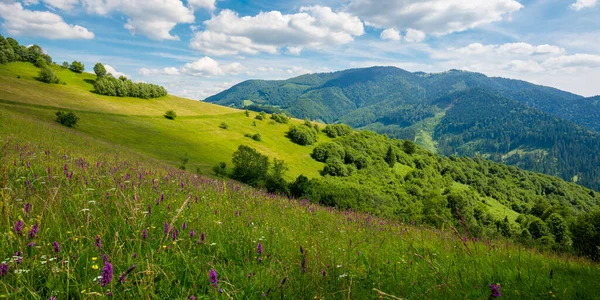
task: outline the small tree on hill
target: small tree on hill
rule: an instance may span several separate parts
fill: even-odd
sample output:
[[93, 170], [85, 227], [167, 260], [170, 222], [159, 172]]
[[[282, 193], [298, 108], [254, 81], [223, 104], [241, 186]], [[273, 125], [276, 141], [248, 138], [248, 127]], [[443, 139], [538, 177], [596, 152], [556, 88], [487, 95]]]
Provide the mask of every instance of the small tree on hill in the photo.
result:
[[107, 73], [106, 69], [105, 68], [102, 63], [98, 63], [94, 66], [94, 70], [95, 74], [99, 77], [102, 77], [106, 75]]
[[61, 66], [63, 68], [68, 69], [70, 66], [68, 62], [66, 61], [64, 61]]
[[307, 127], [301, 125], [299, 126], [293, 125], [287, 133], [287, 137], [293, 142], [300, 145], [310, 145], [314, 144], [317, 140], [317, 132], [312, 128]]
[[70, 66], [69, 68], [74, 72], [78, 73], [82, 73], [85, 69], [85, 68], [84, 64], [78, 61], [73, 61]]
[[47, 66], [47, 64], [46, 60], [42, 57], [37, 57], [34, 63], [35, 66], [41, 68], [43, 68]]
[[72, 112], [57, 111], [56, 114], [57, 118], [56, 121], [61, 124], [68, 127], [75, 127], [79, 119], [76, 115]]
[[59, 83], [60, 81], [59, 79], [49, 67], [45, 67], [40, 70], [37, 80], [42, 81], [42, 82], [51, 84], [54, 83]]
[[177, 116], [176, 112], [172, 110], [170, 110], [168, 111], [164, 114], [165, 119], [166, 118], [172, 120], [174, 120]]
[[233, 170], [231, 176], [232, 178], [251, 185], [255, 186], [263, 184], [265, 179], [266, 179], [269, 168], [269, 159], [267, 156], [263, 155], [254, 149], [244, 145], [240, 145], [233, 155], [232, 161], [233, 165]]

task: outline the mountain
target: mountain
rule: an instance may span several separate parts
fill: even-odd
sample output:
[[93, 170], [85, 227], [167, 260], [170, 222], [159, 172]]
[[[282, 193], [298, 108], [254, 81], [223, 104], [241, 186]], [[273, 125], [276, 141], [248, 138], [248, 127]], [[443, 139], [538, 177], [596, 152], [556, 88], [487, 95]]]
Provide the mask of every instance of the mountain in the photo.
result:
[[[600, 152], [598, 132], [600, 127], [600, 102], [597, 98], [587, 98], [553, 88], [536, 85], [524, 81], [489, 77], [482, 74], [455, 70], [432, 74], [417, 72], [412, 73], [395, 67], [374, 67], [362, 69], [354, 69], [331, 73], [311, 74], [278, 81], [249, 80], [204, 100], [208, 102], [233, 107], [248, 107], [254, 110], [281, 110], [296, 117], [323, 121], [329, 123], [347, 123], [355, 128], [372, 130], [393, 137], [413, 140], [429, 149], [445, 155], [478, 155], [574, 181], [595, 189], [600, 189]], [[502, 117], [501, 123], [497, 122], [491, 112]]]

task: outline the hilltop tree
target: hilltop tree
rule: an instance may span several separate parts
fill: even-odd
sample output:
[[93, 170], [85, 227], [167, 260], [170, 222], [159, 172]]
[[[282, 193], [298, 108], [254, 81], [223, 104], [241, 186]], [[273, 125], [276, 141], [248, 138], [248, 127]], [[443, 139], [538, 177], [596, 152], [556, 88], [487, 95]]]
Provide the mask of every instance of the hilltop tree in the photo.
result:
[[78, 61], [73, 61], [70, 66], [70, 70], [77, 73], [82, 73], [85, 69], [85, 68], [84, 64]]
[[232, 160], [233, 166], [233, 170], [231, 176], [232, 178], [251, 185], [255, 186], [264, 184], [264, 180], [266, 179], [269, 168], [269, 159], [267, 156], [263, 155], [254, 149], [244, 145], [240, 145], [237, 151], [234, 152]]
[[102, 63], [96, 63], [94, 67], [94, 71], [95, 73], [98, 77], [102, 77], [106, 75], [107, 74], [107, 70], [105, 68]]
[[53, 70], [48, 67], [42, 67], [38, 75], [37, 79], [42, 82], [51, 84], [52, 83], [59, 83], [60, 81], [58, 77], [54, 74]]

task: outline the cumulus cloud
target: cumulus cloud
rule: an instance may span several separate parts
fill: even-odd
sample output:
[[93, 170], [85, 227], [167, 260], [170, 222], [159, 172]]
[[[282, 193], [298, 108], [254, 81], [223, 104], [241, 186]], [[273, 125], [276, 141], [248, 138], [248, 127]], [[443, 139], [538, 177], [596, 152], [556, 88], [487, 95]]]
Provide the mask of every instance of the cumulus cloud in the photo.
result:
[[168, 67], [161, 69], [156, 69], [142, 68], [138, 70], [138, 73], [143, 76], [162, 75], [168, 75], [175, 76], [183, 74], [186, 75], [202, 77], [208, 77], [230, 75], [237, 75], [244, 71], [245, 68], [238, 62], [222, 65], [210, 57], [205, 56], [205, 57], [189, 63], [187, 63], [179, 69], [174, 67]]
[[591, 8], [596, 6], [597, 2], [597, 0], [577, 0], [576, 2], [570, 5], [570, 8], [576, 11], [579, 11], [586, 8]]
[[216, 8], [216, 0], [188, 0], [188, 5], [191, 7], [195, 9], [198, 8], [202, 8], [206, 9], [210, 11], [214, 11]]
[[399, 31], [393, 28], [390, 28], [383, 30], [380, 36], [381, 39], [388, 40], [398, 41], [401, 40], [401, 35]]
[[34, 11], [26, 9], [19, 3], [14, 3], [0, 2], [0, 17], [4, 19], [3, 27], [8, 34], [18, 36], [38, 36], [45, 37], [49, 39], [94, 39], [94, 33], [89, 31], [87, 28], [77, 25], [68, 24], [58, 15], [54, 13], [46, 11]]
[[446, 56], [462, 56], [491, 55], [503, 58], [504, 59], [508, 56], [519, 56], [561, 54], [565, 53], [565, 49], [555, 46], [546, 44], [537, 46], [526, 43], [520, 42], [518, 43], [508, 43], [500, 45], [495, 44], [489, 45], [484, 45], [480, 43], [474, 43], [461, 48], [449, 48], [447, 52], [435, 53], [436, 58], [443, 58]]
[[119, 72], [113, 67], [109, 65], [104, 64], [105, 70], [106, 68], [107, 73], [111, 74], [115, 77], [117, 78], [121, 76], [123, 76], [127, 78], [130, 78], [130, 76], [124, 73], [120, 72]]
[[421, 42], [426, 39], [426, 35], [424, 32], [417, 30], [409, 28], [406, 33], [405, 38], [406, 41], [411, 42], [417, 42], [417, 43]]
[[297, 14], [283, 14], [278, 11], [262, 12], [255, 16], [240, 17], [236, 12], [229, 10], [222, 10], [219, 14], [204, 22], [205, 30], [195, 33], [189, 47], [211, 55], [225, 55], [269, 53], [277, 53], [282, 47], [292, 54], [299, 54], [302, 49], [306, 48], [319, 49], [334, 45], [346, 44], [352, 42], [354, 38], [364, 34], [363, 24], [358, 17], [344, 12], [333, 12], [330, 7], [317, 6], [301, 7]]
[[495, 0], [475, 1], [453, 0], [404, 0], [390, 1], [368, 0], [350, 0], [345, 10], [363, 19], [368, 25], [380, 28], [392, 28], [405, 29], [412, 28], [428, 34], [441, 35], [467, 30], [481, 25], [503, 20], [509, 17], [511, 13], [518, 11], [524, 6], [514, 0]]
[[[81, 0], [88, 12], [100, 15], [106, 15], [113, 11], [118, 11], [127, 16], [127, 23], [123, 26], [133, 34], [140, 34], [154, 40], [179, 40], [179, 37], [170, 33], [173, 28], [178, 24], [183, 23], [193, 23], [195, 19], [193, 7], [186, 7], [181, 0]], [[197, 4], [201, 3], [207, 3], [207, 1], [192, 1]]]

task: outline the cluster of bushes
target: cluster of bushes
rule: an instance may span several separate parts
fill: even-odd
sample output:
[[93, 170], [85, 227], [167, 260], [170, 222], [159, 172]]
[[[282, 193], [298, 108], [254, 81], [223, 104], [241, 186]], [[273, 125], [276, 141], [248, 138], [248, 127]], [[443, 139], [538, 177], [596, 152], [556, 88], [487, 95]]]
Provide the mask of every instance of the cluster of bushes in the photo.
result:
[[[101, 63], [97, 63], [94, 67], [94, 71], [97, 76], [97, 78], [94, 84], [94, 92], [102, 95], [124, 97], [132, 97], [146, 99], [163, 97], [167, 95], [167, 90], [163, 87], [158, 85], [140, 82], [134, 82], [123, 76], [116, 78], [111, 74], [107, 72], [105, 68]], [[72, 65], [76, 63], [75, 61]]]
[[38, 75], [37, 79], [42, 82], [50, 84], [56, 84], [60, 83], [60, 79], [55, 74], [51, 68], [47, 67], [43, 67], [38, 74]]
[[260, 133], [251, 134], [247, 133], [249, 134], [245, 134], [244, 136], [252, 139], [259, 142], [262, 141], [262, 137]]
[[271, 115], [271, 119], [278, 123], [287, 124], [291, 118], [288, 116], [284, 113], [274, 113]]
[[261, 120], [261, 121], [266, 119], [267, 118], [267, 114], [263, 111], [262, 111], [257, 115], [255, 117], [256, 120]]
[[331, 138], [335, 138], [339, 136], [344, 136], [349, 134], [353, 132], [353, 129], [349, 126], [345, 124], [333, 124], [331, 125], [327, 125], [323, 131], [325, 133]]
[[56, 121], [61, 124], [68, 127], [75, 127], [78, 121], [79, 121], [79, 117], [74, 113], [73, 112], [57, 111], [56, 114], [57, 118]]
[[23, 62], [30, 62], [37, 65], [40, 64], [44, 64], [38, 67], [46, 66], [52, 64], [52, 59], [49, 55], [45, 53], [41, 47], [37, 45], [33, 45], [28, 47], [21, 45], [14, 39], [10, 37], [6, 38], [0, 34], [0, 64], [22, 61]]

